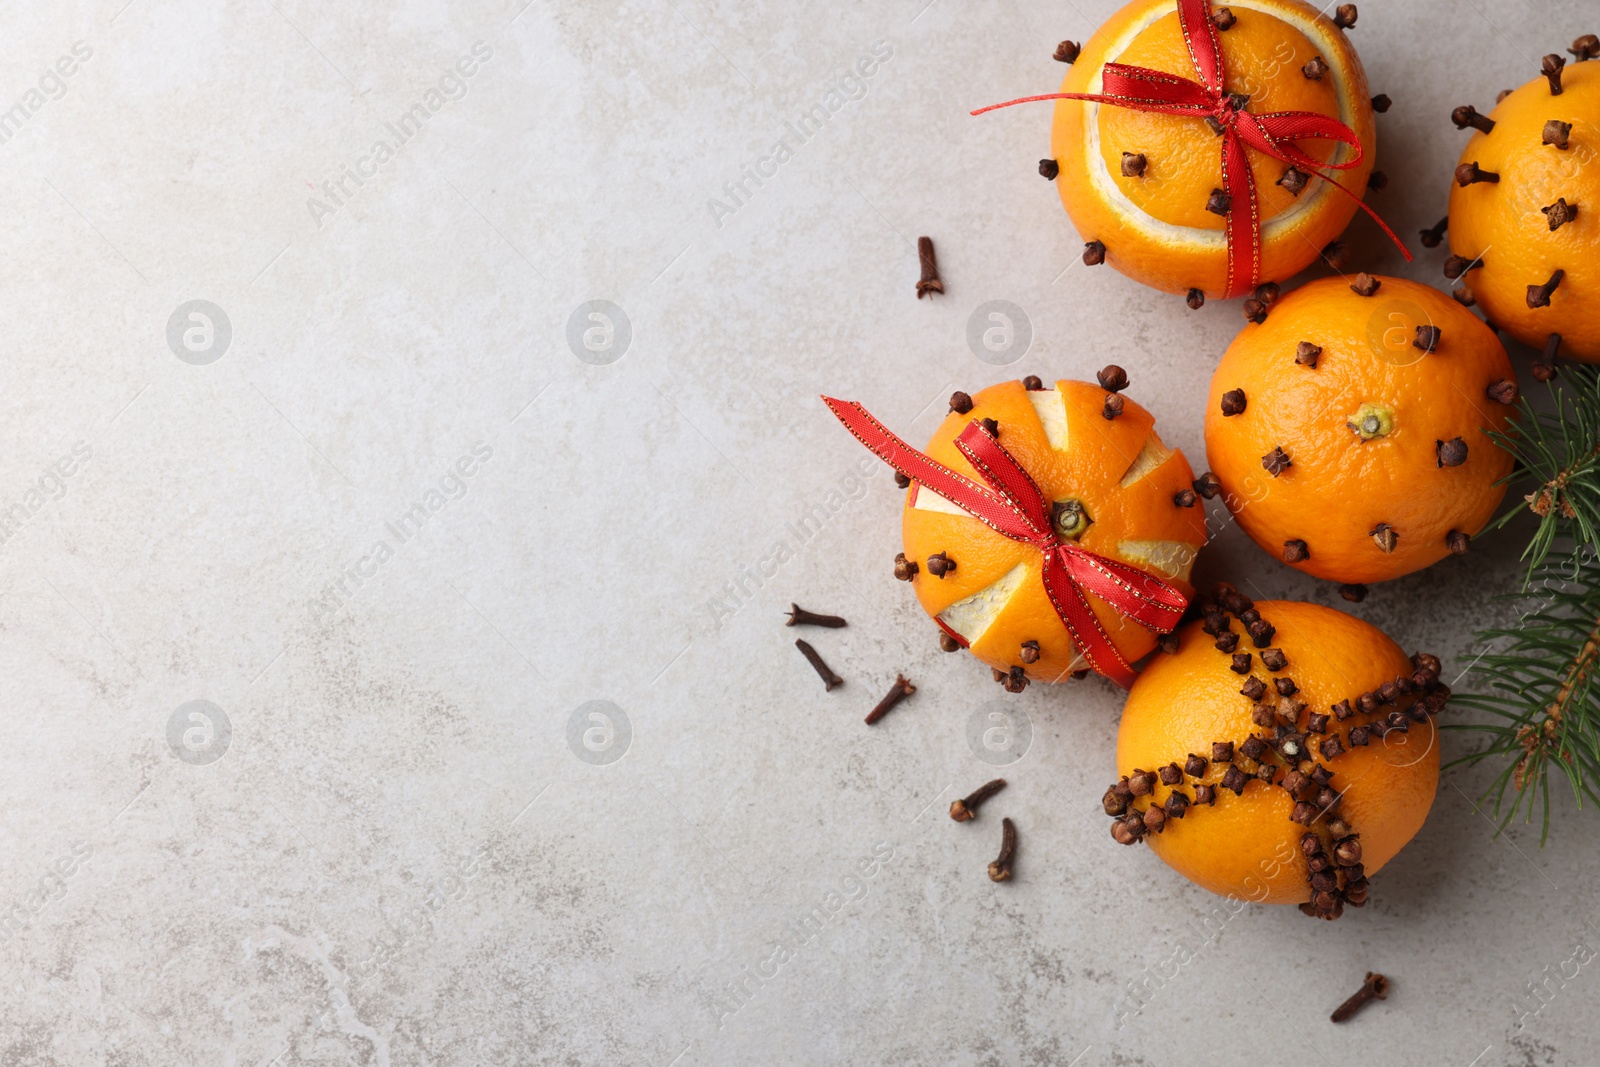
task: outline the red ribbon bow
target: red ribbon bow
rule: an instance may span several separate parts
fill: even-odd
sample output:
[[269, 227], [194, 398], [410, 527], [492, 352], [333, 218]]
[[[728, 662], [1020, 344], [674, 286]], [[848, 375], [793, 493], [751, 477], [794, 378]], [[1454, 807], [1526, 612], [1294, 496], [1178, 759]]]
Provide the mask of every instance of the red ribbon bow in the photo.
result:
[[970, 422], [955, 443], [982, 478], [983, 485], [955, 472], [910, 447], [856, 403], [822, 397], [832, 412], [858, 440], [895, 470], [940, 495], [1006, 537], [1036, 546], [1043, 556], [1042, 578], [1046, 593], [1079, 650], [1097, 672], [1128, 688], [1135, 674], [1106, 634], [1085, 597], [1086, 592], [1105, 600], [1121, 614], [1158, 634], [1173, 631], [1188, 604], [1182, 592], [1144, 571], [1060, 540], [1053, 526], [1050, 509], [1041, 491], [1016, 459], [978, 422]]
[[[1226, 216], [1226, 245], [1228, 253], [1228, 298], [1251, 292], [1260, 281], [1261, 223], [1255, 182], [1244, 150], [1247, 146], [1326, 181], [1353, 199], [1400, 249], [1408, 263], [1413, 258], [1402, 241], [1364, 201], [1319, 168], [1346, 170], [1359, 166], [1364, 152], [1355, 131], [1338, 120], [1313, 112], [1291, 111], [1254, 114], [1244, 109], [1244, 100], [1224, 91], [1225, 72], [1216, 25], [1210, 16], [1210, 0], [1178, 0], [1177, 6], [1184, 39], [1201, 82], [1160, 71], [1112, 62], [1102, 66], [1102, 94], [1060, 93], [1026, 97], [974, 110], [972, 116], [1019, 103], [1062, 99], [1083, 100], [1146, 112], [1184, 115], [1213, 120], [1222, 128], [1222, 177], [1231, 204]], [[1290, 142], [1307, 138], [1332, 139], [1353, 147], [1354, 155], [1348, 162], [1322, 164]], [[1237, 252], [1242, 244], [1249, 248], [1248, 260]]]

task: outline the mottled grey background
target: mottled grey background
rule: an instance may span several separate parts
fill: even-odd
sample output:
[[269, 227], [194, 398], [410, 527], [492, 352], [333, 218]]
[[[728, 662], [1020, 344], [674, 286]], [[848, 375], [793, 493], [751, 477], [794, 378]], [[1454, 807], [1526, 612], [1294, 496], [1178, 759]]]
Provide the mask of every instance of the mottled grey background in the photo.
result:
[[[1486, 775], [1447, 774], [1427, 828], [1374, 883], [1374, 904], [1328, 926], [1287, 909], [1231, 911], [1139, 850], [1117, 849], [1095, 809], [1112, 767], [1118, 695], [1098, 680], [1010, 697], [1011, 786], [975, 824], [950, 823], [947, 801], [994, 773], [967, 740], [999, 688], [967, 657], [943, 655], [907, 588], [890, 579], [900, 494], [820, 407], [819, 391], [859, 399], [913, 440], [929, 434], [949, 393], [1028, 373], [1076, 378], [1121, 362], [1167, 438], [1203, 467], [1198, 398], [1241, 315], [1222, 301], [1197, 312], [1078, 259], [1082, 247], [1034, 164], [1048, 149], [1048, 107], [969, 119], [970, 107], [1056, 86], [1055, 41], [1088, 37], [1113, 0], [753, 5], [722, 0], [473, 0], [331, 7], [297, 0], [8, 3], [0, 43], [0, 242], [0, 654], [10, 739], [0, 758], [0, 1063], [9, 1064], [1142, 1064], [1264, 1062], [1479, 1065], [1592, 1063], [1596, 1024], [1594, 816], [1558, 796], [1550, 848], [1521, 826], [1502, 838], [1472, 802]], [[1354, 33], [1375, 87], [1396, 101], [1380, 124], [1381, 212], [1407, 235], [1440, 217], [1459, 144], [1448, 110], [1534, 77], [1539, 56], [1600, 25], [1581, 0], [1368, 0]], [[1516, 575], [1514, 537], [1377, 591], [1356, 612], [1462, 670]], [[1225, 528], [1200, 569], [1269, 596], [1332, 597]], [[1032, 347], [1007, 367], [968, 348], [968, 317], [993, 299], [1024, 309]], [[790, 600], [849, 616], [850, 628], [808, 635], [847, 683], [826, 695], [780, 625]], [[837, 109], [758, 184], [744, 175], [799, 116], [838, 90]], [[1440, 248], [1407, 269], [1362, 220], [1350, 235], [1362, 265], [1442, 283]], [[1371, 968], [1393, 977], [1392, 999], [1337, 1030], [1326, 1016]], [[936, 238], [947, 294], [914, 300], [917, 235]], [[987, 881], [1002, 813], [1022, 831], [1016, 880]], [[874, 730], [860, 717], [900, 670], [920, 691]]]

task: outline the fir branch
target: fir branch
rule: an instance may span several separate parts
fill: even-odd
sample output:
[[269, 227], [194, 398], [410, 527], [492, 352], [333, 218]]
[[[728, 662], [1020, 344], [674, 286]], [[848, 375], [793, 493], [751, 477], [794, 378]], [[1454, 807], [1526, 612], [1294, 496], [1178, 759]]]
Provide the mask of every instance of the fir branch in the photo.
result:
[[1537, 411], [1526, 396], [1520, 400], [1508, 433], [1489, 431], [1490, 438], [1517, 461], [1508, 481], [1519, 490], [1528, 489], [1522, 500], [1489, 525], [1497, 529], [1526, 510], [1538, 517], [1538, 526], [1522, 556], [1529, 568], [1527, 581], [1531, 581], [1559, 544], [1583, 546], [1600, 543], [1600, 368], [1579, 364], [1564, 364], [1560, 377], [1548, 383], [1553, 411]]
[[1454, 696], [1454, 703], [1488, 713], [1487, 722], [1452, 724], [1450, 728], [1488, 734], [1488, 746], [1451, 762], [1451, 766], [1491, 760], [1501, 763], [1501, 771], [1482, 794], [1483, 800], [1492, 795], [1497, 816], [1505, 808], [1502, 829], [1525, 803], [1529, 822], [1538, 802], [1543, 810], [1541, 844], [1548, 835], [1550, 807], [1548, 779], [1552, 770], [1565, 777], [1580, 807], [1586, 799], [1600, 803], [1600, 645], [1600, 566], [1591, 549], [1539, 567], [1533, 575], [1537, 588], [1512, 595], [1527, 605], [1515, 628], [1483, 630], [1478, 637], [1495, 650], [1484, 653], [1471, 669], [1474, 676], [1488, 686], [1485, 691]]

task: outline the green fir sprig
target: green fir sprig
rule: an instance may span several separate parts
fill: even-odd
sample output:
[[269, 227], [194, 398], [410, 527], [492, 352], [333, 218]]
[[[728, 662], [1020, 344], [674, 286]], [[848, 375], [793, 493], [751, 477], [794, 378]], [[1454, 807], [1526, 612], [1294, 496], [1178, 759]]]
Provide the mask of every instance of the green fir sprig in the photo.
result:
[[[1526, 396], [1520, 400], [1510, 433], [1489, 432], [1495, 443], [1513, 456], [1516, 465], [1508, 479], [1514, 492], [1527, 490], [1514, 505], [1490, 524], [1490, 529], [1499, 528], [1527, 511], [1537, 516], [1538, 526], [1522, 556], [1528, 563], [1529, 581], [1561, 542], [1571, 548], [1600, 543], [1600, 368], [1566, 363], [1559, 377], [1548, 382], [1551, 410], [1537, 411]], [[1573, 551], [1570, 562], [1577, 564], [1577, 554]]]
[[1486, 735], [1489, 744], [1451, 764], [1498, 763], [1500, 771], [1484, 791], [1504, 827], [1523, 809], [1530, 822], [1536, 809], [1542, 812], [1541, 844], [1549, 835], [1551, 771], [1565, 778], [1581, 808], [1586, 799], [1600, 806], [1600, 703], [1600, 556], [1600, 370], [1568, 363], [1549, 385], [1549, 407], [1539, 411], [1523, 397], [1509, 432], [1490, 436], [1517, 461], [1509, 480], [1516, 495], [1514, 506], [1491, 525], [1498, 528], [1527, 511], [1536, 516], [1537, 526], [1522, 556], [1528, 567], [1521, 590], [1509, 598], [1522, 608], [1515, 626], [1479, 631], [1486, 650], [1470, 668], [1480, 691], [1455, 696], [1454, 704], [1487, 712], [1488, 721], [1452, 724], [1454, 728]]

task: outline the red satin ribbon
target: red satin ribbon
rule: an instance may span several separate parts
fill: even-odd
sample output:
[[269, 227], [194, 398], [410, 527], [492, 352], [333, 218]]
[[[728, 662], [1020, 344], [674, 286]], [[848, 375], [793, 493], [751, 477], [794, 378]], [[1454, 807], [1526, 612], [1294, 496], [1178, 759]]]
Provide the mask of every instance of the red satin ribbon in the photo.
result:
[[[1216, 26], [1210, 16], [1210, 0], [1178, 0], [1177, 6], [1184, 39], [1201, 82], [1156, 70], [1117, 63], [1106, 63], [1102, 69], [1103, 94], [1060, 93], [1026, 97], [974, 110], [972, 116], [1025, 102], [1065, 99], [1088, 101], [1149, 112], [1214, 118], [1222, 127], [1222, 174], [1231, 205], [1226, 217], [1226, 243], [1228, 255], [1228, 298], [1249, 293], [1260, 283], [1261, 221], [1255, 182], [1244, 150], [1247, 146], [1326, 181], [1356, 202], [1397, 246], [1408, 262], [1413, 258], [1402, 241], [1363, 200], [1320, 169], [1347, 170], [1358, 166], [1363, 157], [1362, 143], [1351, 128], [1333, 118], [1312, 112], [1292, 111], [1252, 114], [1223, 89], [1226, 75]], [[1348, 162], [1323, 165], [1290, 142], [1310, 138], [1331, 139], [1354, 149], [1354, 156]], [[1238, 253], [1241, 246], [1248, 249], [1248, 258]]]
[[832, 412], [860, 442], [894, 469], [955, 504], [1002, 535], [1035, 546], [1043, 556], [1042, 578], [1046, 593], [1076, 645], [1097, 672], [1128, 688], [1135, 674], [1106, 634], [1085, 597], [1086, 592], [1106, 601], [1121, 614], [1158, 634], [1175, 629], [1187, 605], [1187, 598], [1175, 588], [1144, 571], [1060, 540], [1055, 532], [1048, 503], [1027, 472], [977, 421], [970, 422], [955, 443], [983, 480], [982, 485], [942, 465], [906, 444], [856, 403], [822, 397]]

